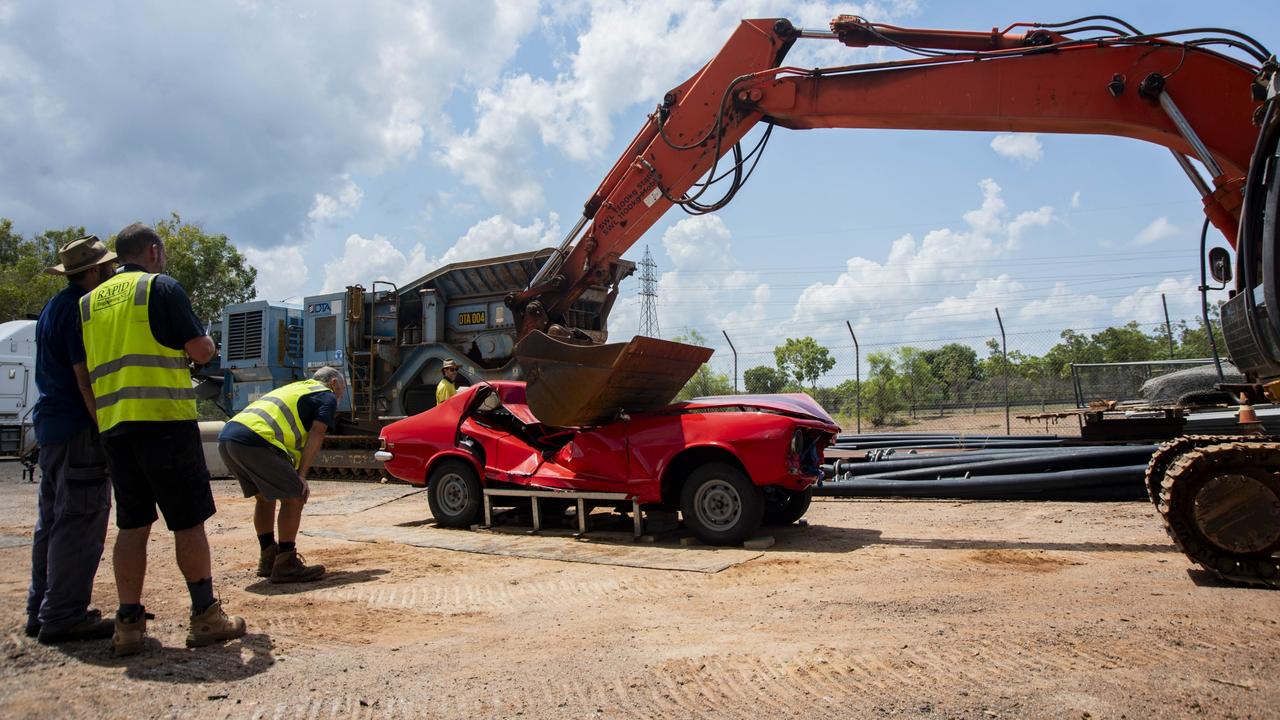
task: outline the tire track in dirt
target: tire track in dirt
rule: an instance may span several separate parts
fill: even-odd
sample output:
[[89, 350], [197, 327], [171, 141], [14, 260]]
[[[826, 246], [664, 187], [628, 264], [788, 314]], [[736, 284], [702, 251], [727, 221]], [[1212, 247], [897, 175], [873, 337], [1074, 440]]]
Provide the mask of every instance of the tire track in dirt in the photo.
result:
[[526, 609], [533, 603], [550, 610], [581, 610], [584, 596], [606, 596], [613, 600], [630, 595], [647, 596], [685, 590], [698, 585], [663, 575], [658, 577], [609, 580], [578, 580], [574, 579], [531, 581], [441, 583], [430, 581], [408, 585], [382, 585], [375, 587], [349, 586], [319, 589], [309, 595], [316, 600], [358, 604], [374, 608], [411, 609], [429, 608], [442, 612], [449, 608], [462, 608], [475, 611], [506, 611]]

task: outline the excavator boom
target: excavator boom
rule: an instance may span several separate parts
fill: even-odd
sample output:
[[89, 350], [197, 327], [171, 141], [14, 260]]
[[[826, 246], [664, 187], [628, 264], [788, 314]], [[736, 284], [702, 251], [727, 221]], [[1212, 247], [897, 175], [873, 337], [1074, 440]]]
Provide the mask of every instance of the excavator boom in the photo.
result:
[[[1234, 246], [1240, 215], [1241, 192], [1257, 140], [1260, 109], [1275, 64], [1269, 60], [1256, 66], [1205, 48], [1205, 42], [1182, 42], [1142, 34], [1114, 18], [1082, 20], [1053, 27], [1023, 24], [988, 32], [922, 30], [875, 24], [854, 16], [838, 16], [824, 32], [799, 30], [785, 19], [744, 20], [713, 59], [665, 97], [586, 203], [582, 219], [526, 290], [507, 299], [519, 318], [521, 364], [538, 365], [546, 396], [556, 398], [556, 415], [563, 424], [589, 424], [630, 408], [627, 393], [612, 393], [608, 409], [576, 380], [573, 369], [590, 366], [626, 375], [625, 357], [688, 356], [664, 341], [643, 338], [591, 362], [602, 353], [570, 343], [549, 344], [537, 335], [559, 324], [569, 304], [588, 286], [606, 284], [621, 256], [675, 204], [693, 215], [725, 206], [749, 176], [773, 128], [879, 128], [1092, 134], [1128, 137], [1167, 146], [1201, 193], [1207, 216]], [[800, 40], [903, 47], [924, 57], [817, 69], [783, 66], [787, 51]], [[697, 367], [674, 362], [655, 382], [677, 390]], [[767, 126], [757, 150], [744, 156], [739, 142], [761, 122]], [[728, 189], [714, 202], [706, 198], [715, 181], [728, 182]], [[1210, 175], [1204, 179], [1187, 158], [1197, 159]]]

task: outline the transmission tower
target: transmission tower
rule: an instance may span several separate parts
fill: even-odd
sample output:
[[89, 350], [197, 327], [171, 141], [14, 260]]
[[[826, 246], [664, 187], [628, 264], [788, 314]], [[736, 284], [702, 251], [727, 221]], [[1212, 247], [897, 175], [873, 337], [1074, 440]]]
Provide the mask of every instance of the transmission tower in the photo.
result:
[[660, 338], [660, 333], [656, 308], [657, 289], [656, 264], [652, 257], [649, 247], [646, 245], [644, 256], [639, 264], [641, 268], [640, 283], [641, 281], [640, 295], [642, 299], [642, 304], [639, 334], [646, 337]]

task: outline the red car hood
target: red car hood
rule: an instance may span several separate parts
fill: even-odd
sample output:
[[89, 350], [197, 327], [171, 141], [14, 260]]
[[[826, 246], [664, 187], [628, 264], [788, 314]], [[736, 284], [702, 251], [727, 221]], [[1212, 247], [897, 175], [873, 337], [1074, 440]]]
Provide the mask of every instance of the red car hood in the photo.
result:
[[785, 394], [741, 395], [700, 397], [675, 406], [685, 409], [698, 409], [742, 407], [778, 412], [783, 414], [805, 416], [832, 425], [837, 424], [819, 404], [806, 394], [800, 393]]

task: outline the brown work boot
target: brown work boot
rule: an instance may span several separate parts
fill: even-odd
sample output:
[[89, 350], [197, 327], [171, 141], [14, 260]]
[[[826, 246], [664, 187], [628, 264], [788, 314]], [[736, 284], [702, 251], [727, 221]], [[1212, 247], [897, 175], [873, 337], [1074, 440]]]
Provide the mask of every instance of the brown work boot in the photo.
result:
[[227, 615], [222, 608], [221, 601], [217, 600], [211, 606], [201, 613], [191, 617], [191, 624], [185, 645], [190, 648], [201, 647], [243, 636], [247, 630], [244, 618]]
[[91, 608], [79, 622], [68, 624], [58, 627], [52, 627], [47, 624], [43, 625], [37, 632], [38, 641], [43, 644], [55, 644], [67, 642], [86, 640], [105, 639], [113, 636], [115, 624], [112, 620], [102, 618], [101, 612]]
[[274, 543], [261, 550], [260, 558], [257, 570], [257, 577], [268, 578], [271, 576], [275, 560], [279, 552], [279, 547], [277, 543]]
[[146, 635], [146, 626], [148, 615], [144, 610], [136, 619], [129, 621], [123, 620], [117, 615], [114, 625], [114, 632], [112, 636], [112, 642], [114, 655], [121, 656], [136, 654], [143, 649]]
[[302, 556], [296, 550], [282, 551], [276, 557], [270, 576], [270, 583], [277, 583], [308, 582], [318, 580], [324, 576], [325, 570], [324, 565], [306, 565]]

